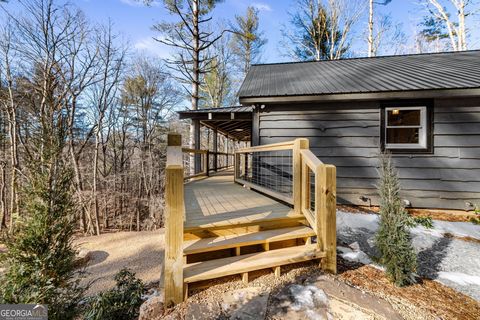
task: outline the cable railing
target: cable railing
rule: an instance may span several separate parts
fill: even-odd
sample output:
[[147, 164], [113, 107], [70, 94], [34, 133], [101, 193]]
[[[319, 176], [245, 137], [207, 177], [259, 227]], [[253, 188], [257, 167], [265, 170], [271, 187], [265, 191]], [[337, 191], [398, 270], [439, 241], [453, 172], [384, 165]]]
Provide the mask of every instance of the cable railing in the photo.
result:
[[317, 235], [317, 243], [320, 249], [325, 250], [327, 257], [322, 263], [326, 264], [326, 269], [336, 273], [336, 166], [325, 164], [313, 154], [309, 147], [308, 139], [301, 138], [292, 141], [246, 148], [235, 151], [235, 182], [239, 183], [265, 194], [292, 205], [295, 213], [303, 215]]

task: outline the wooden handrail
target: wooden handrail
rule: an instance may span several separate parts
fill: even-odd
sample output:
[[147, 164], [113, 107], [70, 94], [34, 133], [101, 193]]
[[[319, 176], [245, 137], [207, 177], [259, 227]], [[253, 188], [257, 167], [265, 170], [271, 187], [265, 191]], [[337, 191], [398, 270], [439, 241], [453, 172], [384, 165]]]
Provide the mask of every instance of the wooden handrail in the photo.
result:
[[286, 150], [293, 149], [294, 145], [294, 144], [296, 140], [292, 140], [292, 141], [283, 142], [265, 145], [251, 147], [235, 150], [235, 153], [246, 153], [262, 151], [271, 151]]
[[317, 167], [325, 164], [319, 159], [319, 158], [314, 155], [312, 151], [308, 149], [303, 149], [305, 150], [301, 150], [302, 159], [308, 167], [312, 170], [316, 170]]
[[185, 147], [182, 147], [182, 152], [185, 153], [203, 154], [209, 153], [208, 152], [208, 150], [198, 149], [193, 149]]

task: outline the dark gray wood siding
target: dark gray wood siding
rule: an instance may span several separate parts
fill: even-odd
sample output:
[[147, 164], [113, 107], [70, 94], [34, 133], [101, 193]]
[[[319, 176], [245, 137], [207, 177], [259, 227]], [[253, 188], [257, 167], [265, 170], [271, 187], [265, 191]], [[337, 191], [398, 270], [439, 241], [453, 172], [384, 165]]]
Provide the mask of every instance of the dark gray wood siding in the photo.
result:
[[[311, 150], [324, 162], [337, 165], [339, 203], [366, 204], [378, 205], [378, 199], [375, 187], [378, 180], [378, 155], [380, 143], [380, 102], [337, 102], [337, 103], [306, 105], [275, 105], [259, 110], [259, 128], [258, 141], [260, 145], [290, 140], [299, 137], [309, 138]], [[434, 154], [411, 154], [393, 155], [394, 161], [399, 171], [402, 188], [402, 196], [410, 201], [413, 207], [424, 208], [467, 209], [467, 202], [480, 204], [480, 99], [451, 99], [434, 100], [434, 127], [433, 134]], [[366, 202], [360, 200], [362, 196], [371, 199]]]

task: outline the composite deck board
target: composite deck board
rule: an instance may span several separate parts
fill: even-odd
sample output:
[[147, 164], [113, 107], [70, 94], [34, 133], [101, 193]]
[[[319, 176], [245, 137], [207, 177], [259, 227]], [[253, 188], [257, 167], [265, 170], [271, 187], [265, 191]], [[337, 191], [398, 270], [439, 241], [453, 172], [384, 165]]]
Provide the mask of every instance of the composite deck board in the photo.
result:
[[207, 178], [191, 182], [185, 185], [185, 203], [186, 209], [185, 230], [197, 228], [206, 228], [226, 226], [231, 226], [269, 220], [273, 220], [287, 218], [302, 218], [302, 216], [294, 213], [292, 208], [277, 201], [252, 190], [247, 189], [233, 181], [233, 172], [226, 171], [220, 174]]

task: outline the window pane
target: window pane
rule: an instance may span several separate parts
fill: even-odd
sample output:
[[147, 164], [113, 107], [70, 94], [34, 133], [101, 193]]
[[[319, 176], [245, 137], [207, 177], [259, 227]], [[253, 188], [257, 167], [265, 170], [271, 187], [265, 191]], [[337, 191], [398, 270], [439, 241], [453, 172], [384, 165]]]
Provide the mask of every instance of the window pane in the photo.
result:
[[387, 111], [388, 117], [388, 126], [413, 126], [420, 125], [421, 121], [421, 110], [408, 110], [395, 109]]
[[417, 128], [388, 128], [387, 131], [387, 139], [386, 143], [389, 144], [418, 144], [419, 142], [419, 129]]

